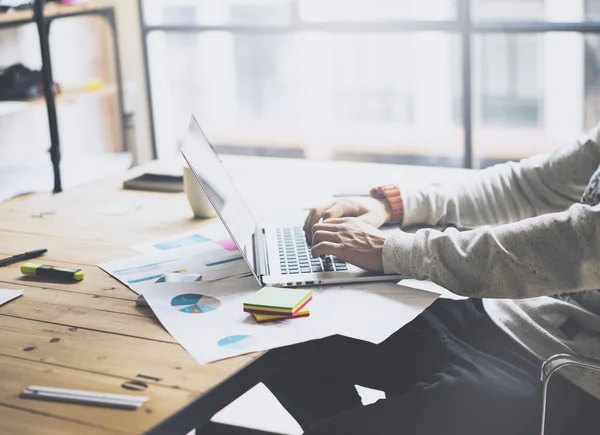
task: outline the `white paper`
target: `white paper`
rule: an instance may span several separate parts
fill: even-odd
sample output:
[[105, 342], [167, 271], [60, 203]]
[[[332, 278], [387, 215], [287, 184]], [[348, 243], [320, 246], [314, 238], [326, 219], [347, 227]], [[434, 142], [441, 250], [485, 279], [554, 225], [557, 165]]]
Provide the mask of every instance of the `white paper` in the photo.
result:
[[313, 299], [307, 306], [312, 314], [308, 317], [258, 324], [250, 314], [243, 311], [243, 302], [260, 287], [253, 276], [241, 279], [212, 282], [169, 283], [144, 289], [144, 297], [162, 324], [177, 341], [201, 364], [252, 352], [275, 348], [338, 334], [375, 343], [380, 343], [427, 308], [440, 294], [412, 289], [392, 283], [384, 283], [323, 287], [313, 289]]
[[214, 222], [203, 226], [195, 230], [141, 244], [132, 245], [132, 248], [141, 253], [171, 253], [175, 252], [182, 253], [198, 253], [205, 252], [211, 248], [211, 245], [205, 242], [212, 241], [223, 246], [228, 246], [232, 251], [234, 246], [227, 231], [220, 221]]
[[0, 289], [0, 306], [22, 295], [25, 292], [22, 290], [18, 290]]
[[461, 296], [451, 292], [451, 291], [429, 280], [405, 279], [401, 281], [402, 285], [415, 289], [440, 293], [440, 298], [444, 299], [461, 300], [468, 299], [467, 297]]
[[238, 251], [230, 251], [211, 241], [207, 241], [204, 245], [203, 252], [189, 253], [177, 249], [153, 254], [146, 254], [101, 264], [98, 266], [140, 295], [144, 290], [153, 286], [161, 287], [174, 281], [213, 281], [231, 277], [250, 274], [251, 272], [246, 262]]

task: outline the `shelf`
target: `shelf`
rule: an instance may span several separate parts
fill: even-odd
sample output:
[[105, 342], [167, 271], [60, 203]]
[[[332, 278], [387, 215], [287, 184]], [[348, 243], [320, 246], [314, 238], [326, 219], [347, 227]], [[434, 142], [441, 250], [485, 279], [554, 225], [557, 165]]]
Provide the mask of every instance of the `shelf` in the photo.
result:
[[[60, 95], [56, 96], [56, 104], [58, 105], [72, 103], [85, 98], [117, 96], [118, 92], [117, 85], [109, 84], [102, 87], [96, 90], [71, 90], [63, 91]], [[37, 99], [28, 101], [0, 101], [0, 118], [14, 115], [26, 112], [35, 108], [45, 105], [45, 98], [42, 97]], [[5, 110], [3, 111], [3, 105], [5, 106]]]
[[[53, 3], [45, 5], [44, 14], [46, 18], [51, 18], [91, 11], [104, 9], [112, 5], [110, 1], [93, 1], [89, 3], [78, 5], [64, 5]], [[33, 21], [33, 9], [14, 10], [9, 12], [0, 13], [0, 24]]]
[[[88, 16], [96, 16], [104, 18], [109, 25], [112, 36], [114, 47], [113, 51], [116, 70], [116, 86], [106, 86], [97, 90], [76, 90], [63, 92], [60, 96], [48, 95], [48, 105], [43, 97], [35, 101], [4, 103], [4, 108], [0, 112], [0, 116], [8, 116], [24, 112], [43, 104], [47, 106], [47, 110], [51, 145], [49, 150], [51, 158], [54, 181], [53, 193], [58, 193], [62, 191], [60, 164], [60, 147], [57, 114], [53, 107], [55, 102], [61, 104], [77, 101], [85, 97], [98, 97], [116, 95], [119, 107], [123, 150], [127, 149], [127, 135], [125, 121], [125, 111], [123, 91], [123, 87], [115, 11], [115, 0], [97, 0], [78, 5], [63, 5], [55, 3], [47, 4], [42, 0], [36, 0], [31, 9], [10, 11], [6, 13], [0, 13], [0, 29], [15, 27], [32, 23], [38, 18], [37, 28], [42, 62], [42, 81], [46, 91], [52, 86], [51, 57], [48, 31], [51, 22], [55, 19]], [[35, 10], [41, 13], [36, 15]], [[43, 5], [43, 11], [39, 11]]]

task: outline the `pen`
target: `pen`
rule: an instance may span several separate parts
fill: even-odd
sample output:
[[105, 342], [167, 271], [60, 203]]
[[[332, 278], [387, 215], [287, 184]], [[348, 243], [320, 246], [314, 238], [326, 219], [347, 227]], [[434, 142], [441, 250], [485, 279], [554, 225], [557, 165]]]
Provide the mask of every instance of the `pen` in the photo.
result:
[[37, 250], [31, 251], [0, 260], [0, 267], [10, 265], [22, 261], [39, 257], [46, 253], [48, 249], [41, 249]]
[[20, 394], [22, 398], [67, 402], [112, 407], [130, 409], [137, 409], [150, 399], [148, 397], [119, 394], [104, 393], [89, 391], [58, 388], [37, 386], [30, 386]]

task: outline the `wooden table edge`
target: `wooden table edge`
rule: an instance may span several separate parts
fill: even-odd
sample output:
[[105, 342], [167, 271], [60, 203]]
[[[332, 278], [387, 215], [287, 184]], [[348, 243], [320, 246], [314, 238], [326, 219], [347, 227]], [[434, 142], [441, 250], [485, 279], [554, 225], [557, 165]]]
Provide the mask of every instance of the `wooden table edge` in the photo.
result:
[[307, 344], [312, 342], [306, 342], [262, 352], [254, 359], [243, 366], [230, 376], [207, 391], [185, 407], [149, 430], [144, 435], [171, 435], [175, 433], [187, 433], [194, 429], [198, 429], [209, 423], [213, 416], [262, 381], [269, 375], [301, 353]]

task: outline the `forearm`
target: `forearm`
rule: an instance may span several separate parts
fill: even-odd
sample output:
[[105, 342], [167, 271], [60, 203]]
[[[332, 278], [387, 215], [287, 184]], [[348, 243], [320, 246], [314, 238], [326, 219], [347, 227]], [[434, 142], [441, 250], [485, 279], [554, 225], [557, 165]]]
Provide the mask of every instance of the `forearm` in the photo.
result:
[[580, 139], [547, 155], [537, 156], [517, 163], [511, 162], [475, 172], [465, 180], [458, 183], [451, 182], [412, 189], [406, 186], [402, 189], [405, 213], [403, 227], [416, 224], [434, 226], [451, 224], [463, 228], [474, 228], [484, 225], [494, 225], [514, 222], [531, 217], [565, 210], [571, 205], [579, 200], [591, 176], [600, 163], [600, 146], [598, 142], [598, 129], [596, 128]]
[[385, 273], [396, 273], [421, 279], [428, 279], [460, 295], [474, 297], [518, 299], [600, 288], [600, 206], [592, 207], [577, 204], [564, 212], [541, 216], [514, 223], [463, 232], [450, 229], [443, 232], [426, 229], [413, 234], [402, 233], [388, 238], [385, 243], [383, 253], [383, 264]]

